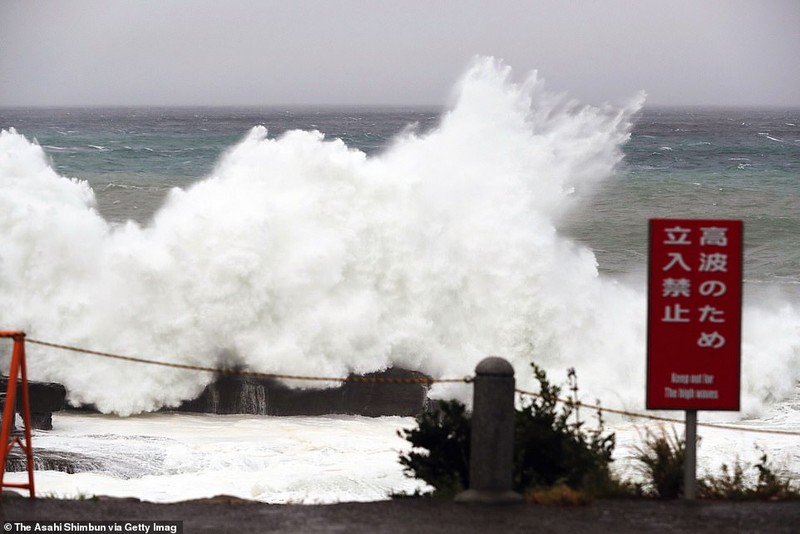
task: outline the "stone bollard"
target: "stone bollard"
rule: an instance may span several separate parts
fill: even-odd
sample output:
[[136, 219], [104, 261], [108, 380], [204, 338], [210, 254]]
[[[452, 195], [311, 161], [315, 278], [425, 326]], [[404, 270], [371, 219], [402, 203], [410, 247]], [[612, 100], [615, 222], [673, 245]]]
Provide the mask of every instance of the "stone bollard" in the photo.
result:
[[522, 497], [512, 490], [512, 480], [514, 433], [514, 396], [515, 384], [513, 368], [508, 361], [498, 357], [488, 357], [477, 364], [474, 384], [470, 463], [470, 488], [456, 496], [455, 501], [460, 502], [500, 504], [522, 502]]

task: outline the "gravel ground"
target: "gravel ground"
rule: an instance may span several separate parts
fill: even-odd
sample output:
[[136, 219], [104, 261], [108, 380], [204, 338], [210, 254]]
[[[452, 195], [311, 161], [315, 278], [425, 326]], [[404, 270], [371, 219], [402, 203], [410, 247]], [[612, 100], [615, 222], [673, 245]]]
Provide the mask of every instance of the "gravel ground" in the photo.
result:
[[577, 534], [582, 532], [603, 533], [687, 532], [720, 534], [731, 532], [800, 533], [800, 502], [697, 502], [638, 500], [599, 500], [584, 506], [546, 506], [529, 504], [499, 505], [458, 504], [450, 501], [427, 499], [406, 499], [365, 503], [345, 503], [330, 505], [269, 505], [226, 497], [169, 504], [146, 503], [135, 500], [102, 498], [91, 500], [30, 499], [5, 493], [0, 504], [4, 532], [25, 532], [24, 528], [34, 524], [14, 525], [23, 521], [59, 521], [64, 531], [78, 531], [65, 523], [80, 521], [117, 521], [122, 532], [130, 532], [139, 525], [149, 526], [158, 521], [182, 521], [183, 533], [261, 533], [265, 532], [308, 533], [437, 533], [536, 532]]

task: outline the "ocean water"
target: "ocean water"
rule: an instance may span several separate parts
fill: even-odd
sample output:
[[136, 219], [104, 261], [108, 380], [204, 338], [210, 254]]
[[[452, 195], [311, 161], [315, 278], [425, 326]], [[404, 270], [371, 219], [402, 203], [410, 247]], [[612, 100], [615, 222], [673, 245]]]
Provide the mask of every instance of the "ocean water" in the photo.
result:
[[[588, 108], [550, 91], [535, 73], [521, 78], [501, 63], [478, 60], [455, 86], [451, 107], [374, 109], [0, 109], [0, 327], [25, 330], [31, 338], [135, 356], [207, 366], [240, 365], [257, 371], [336, 376], [403, 365], [444, 378], [466, 376], [486, 354], [505, 355], [515, 366], [519, 388], [534, 387], [528, 364], [534, 359], [559, 381], [569, 366], [577, 368], [582, 398], [616, 408], [642, 410], [644, 398], [647, 220], [654, 217], [742, 218], [745, 225], [745, 282], [742, 413], [701, 412], [701, 421], [723, 420], [764, 430], [800, 431], [800, 109], [649, 108], [642, 94], [619, 106]], [[29, 375], [66, 384], [72, 404], [93, 403], [108, 415], [56, 414], [53, 431], [34, 436], [35, 445], [101, 457], [103, 466], [81, 474], [36, 473], [39, 490], [61, 495], [110, 494], [168, 501], [225, 493], [272, 502], [320, 502], [379, 499], [417, 486], [404, 478], [395, 458], [406, 445], [395, 434], [409, 419], [212, 417], [148, 413], [198, 394], [210, 375], [105, 360], [32, 345], [28, 347]], [[756, 444], [766, 448], [788, 473], [800, 473], [797, 437], [701, 429], [700, 459], [710, 469], [757, 455]], [[641, 429], [639, 422], [611, 418], [623, 470]], [[431, 396], [469, 398], [468, 386], [435, 385]]]

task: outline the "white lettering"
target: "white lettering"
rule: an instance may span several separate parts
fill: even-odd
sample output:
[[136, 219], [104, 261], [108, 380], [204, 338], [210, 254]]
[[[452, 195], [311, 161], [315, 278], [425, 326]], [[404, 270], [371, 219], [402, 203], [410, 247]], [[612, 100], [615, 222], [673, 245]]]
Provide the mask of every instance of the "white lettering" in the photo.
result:
[[681, 253], [668, 253], [668, 255], [671, 259], [667, 264], [662, 270], [667, 272], [677, 265], [687, 272], [691, 271], [690, 267], [686, 263], [683, 258]]
[[706, 348], [718, 349], [725, 345], [725, 338], [720, 334], [715, 331], [710, 333], [701, 332], [700, 336], [697, 341], [697, 344], [699, 347]]
[[[34, 525], [33, 531], [38, 532], [62, 532], [63, 528], [63, 524], [58, 523], [48, 524], [41, 524], [37, 522]], [[24, 530], [30, 530], [30, 527], [29, 527]]]
[[700, 314], [699, 322], [703, 322], [724, 323], [725, 319], [723, 318], [724, 310], [717, 309], [709, 305], [699, 308]]
[[696, 395], [698, 399], [708, 399], [713, 400], [719, 398], [718, 390], [704, 390], [696, 390]]
[[661, 320], [663, 322], [687, 323], [691, 321], [686, 315], [691, 311], [687, 308], [682, 308], [678, 303], [671, 306], [665, 306], [664, 311], [664, 315]]
[[662, 296], [667, 297], [690, 297], [690, 280], [685, 278], [679, 279], [667, 278], [662, 281]]
[[669, 245], [689, 245], [692, 243], [687, 239], [691, 229], [676, 226], [674, 227], [665, 229], [667, 237], [662, 243]]
[[702, 234], [700, 240], [700, 246], [707, 246], [711, 245], [723, 247], [727, 246], [727, 238], [725, 234], [728, 228], [720, 227], [705, 227], [701, 228]]
[[150, 527], [149, 525], [142, 523], [137, 524], [129, 523], [125, 523], [124, 528], [125, 532], [144, 532], [145, 534], [149, 533]]
[[688, 384], [689, 382], [689, 375], [685, 374], [681, 374], [673, 373], [671, 375], [671, 382], [674, 384]]
[[699, 271], [702, 272], [727, 272], [727, 254], [719, 253], [705, 254], [707, 253], [701, 253]]
[[724, 282], [717, 280], [706, 280], [700, 284], [699, 291], [702, 296], [707, 296], [718, 297], [724, 295], [726, 292], [726, 285]]

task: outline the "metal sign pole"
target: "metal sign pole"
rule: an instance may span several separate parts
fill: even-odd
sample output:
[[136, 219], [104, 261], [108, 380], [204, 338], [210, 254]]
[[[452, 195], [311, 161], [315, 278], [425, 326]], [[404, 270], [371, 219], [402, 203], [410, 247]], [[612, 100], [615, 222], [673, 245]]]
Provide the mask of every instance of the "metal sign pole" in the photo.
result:
[[742, 281], [743, 263], [743, 224], [741, 220], [677, 219], [650, 219], [649, 225], [648, 310], [646, 409], [685, 410], [684, 476], [683, 497], [687, 500], [695, 500], [697, 488], [697, 410], [727, 410], [736, 411], [740, 410]]
[[684, 491], [683, 495], [685, 500], [694, 500], [696, 497], [696, 471], [697, 457], [696, 453], [697, 437], [697, 410], [686, 410], [685, 415], [685, 446], [684, 469]]

